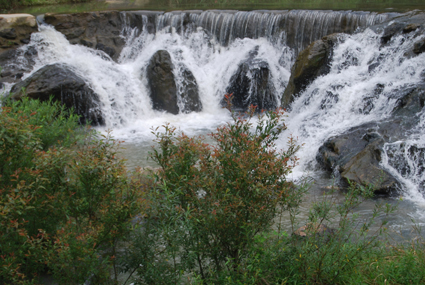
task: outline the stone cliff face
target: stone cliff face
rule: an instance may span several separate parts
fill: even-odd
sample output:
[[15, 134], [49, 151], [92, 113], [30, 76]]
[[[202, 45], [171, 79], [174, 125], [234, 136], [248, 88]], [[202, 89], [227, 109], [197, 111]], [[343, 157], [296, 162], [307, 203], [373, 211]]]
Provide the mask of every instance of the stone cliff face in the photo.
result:
[[45, 14], [44, 21], [48, 24], [54, 26], [56, 30], [64, 34], [71, 44], [79, 44], [105, 52], [109, 56], [114, 60], [118, 58], [122, 49], [125, 45], [125, 41], [121, 34], [123, 27], [123, 19], [120, 12], [116, 11], [111, 11], [109, 12], [96, 12], [72, 14]]

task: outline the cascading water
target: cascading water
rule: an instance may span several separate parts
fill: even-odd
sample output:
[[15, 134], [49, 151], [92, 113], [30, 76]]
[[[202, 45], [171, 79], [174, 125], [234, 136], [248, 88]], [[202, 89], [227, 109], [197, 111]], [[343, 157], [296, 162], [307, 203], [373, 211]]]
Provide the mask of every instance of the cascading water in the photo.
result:
[[[46, 64], [61, 63], [69, 65], [77, 74], [86, 79], [89, 85], [100, 96], [101, 108], [107, 127], [113, 129], [115, 137], [131, 142], [128, 150], [139, 149], [128, 156], [138, 157], [133, 164], [139, 164], [146, 151], [137, 154], [142, 146], [152, 145], [151, 128], [169, 122], [190, 135], [205, 134], [230, 119], [229, 114], [221, 108], [220, 102], [240, 63], [254, 56], [253, 62], [264, 62], [270, 70], [270, 80], [278, 103], [287, 85], [296, 55], [311, 42], [331, 33], [340, 32], [353, 33], [359, 28], [365, 28], [389, 19], [396, 14], [380, 14], [364, 12], [302, 11], [265, 11], [243, 12], [221, 11], [152, 13], [141, 16], [143, 30], [124, 25], [122, 34], [127, 42], [117, 62], [112, 61], [105, 53], [78, 45], [70, 45], [64, 36], [49, 26], [41, 26], [40, 32], [32, 35], [31, 43], [23, 48], [34, 48], [39, 52], [33, 72]], [[425, 53], [410, 58], [403, 56], [413, 45], [413, 36], [408, 34], [395, 37], [383, 47], [379, 33], [366, 29], [352, 35], [346, 34], [334, 48], [330, 71], [327, 75], [317, 78], [293, 102], [286, 122], [289, 128], [281, 139], [279, 147], [285, 148], [287, 136], [291, 134], [304, 144], [299, 154], [301, 164], [293, 173], [294, 179], [315, 171], [315, 157], [319, 148], [328, 137], [342, 133], [351, 127], [365, 123], [385, 120], [391, 113], [398, 102], [398, 90], [418, 84], [423, 80], [422, 74], [425, 69]], [[203, 111], [174, 115], [152, 110], [146, 73], [149, 60], [159, 50], [167, 50], [175, 67], [173, 71], [178, 90], [182, 90], [183, 74], [186, 68], [192, 72], [196, 80]], [[425, 113], [422, 120], [405, 141], [389, 141], [384, 148], [384, 155], [381, 164], [401, 182], [406, 198], [425, 204], [424, 196], [425, 172], [422, 164], [425, 159], [423, 128], [425, 124]], [[180, 110], [184, 109], [180, 94]], [[122, 11], [122, 17], [126, 20], [126, 13]]]

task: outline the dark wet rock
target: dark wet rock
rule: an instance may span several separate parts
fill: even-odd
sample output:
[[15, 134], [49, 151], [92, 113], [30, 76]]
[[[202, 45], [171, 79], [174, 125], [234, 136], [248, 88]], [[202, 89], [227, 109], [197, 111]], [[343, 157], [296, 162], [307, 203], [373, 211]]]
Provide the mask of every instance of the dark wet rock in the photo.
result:
[[0, 54], [0, 64], [1, 68], [0, 81], [4, 82], [13, 83], [19, 82], [25, 72], [26, 73], [31, 71], [35, 63], [35, 58], [37, 55], [37, 50], [33, 47], [28, 47], [20, 49], [13, 49], [7, 50]]
[[0, 37], [7, 39], [9, 39], [13, 40], [17, 38], [17, 36], [16, 32], [14, 28], [9, 28], [11, 29], [6, 29], [0, 30]]
[[[351, 129], [342, 134], [328, 139], [319, 149], [316, 159], [324, 168], [330, 171], [337, 171], [345, 181], [349, 180], [364, 185], [375, 185], [378, 193], [388, 193], [397, 188], [398, 184], [396, 178], [382, 168], [380, 164], [383, 152], [384, 144], [406, 139], [406, 133], [417, 126], [420, 120], [419, 114], [425, 104], [425, 83], [415, 87], [406, 86], [396, 91], [393, 95], [389, 97], [389, 100], [397, 100], [397, 104], [392, 113], [391, 117], [381, 121], [365, 124]], [[376, 92], [377, 95], [382, 92], [383, 86], [377, 85]], [[402, 168], [401, 162], [395, 161], [393, 166], [397, 168]]]
[[[163, 12], [151, 11], [128, 11], [122, 16], [124, 17], [128, 27], [132, 29], [136, 28], [138, 33], [140, 33], [144, 28], [148, 33], [152, 34], [156, 32], [155, 24], [156, 20], [156, 17], [161, 14], [163, 14]], [[126, 34], [126, 31], [124, 31], [124, 34]]]
[[381, 42], [384, 44], [388, 43], [394, 35], [395, 35], [402, 32], [405, 28], [407, 26], [403, 23], [397, 22], [395, 22], [385, 28], [383, 34], [381, 38]]
[[403, 33], [409, 33], [415, 31], [419, 28], [420, 28], [420, 25], [418, 24], [409, 24], [403, 28]]
[[182, 65], [181, 67], [182, 71], [182, 75], [181, 90], [180, 92], [181, 96], [181, 112], [186, 113], [194, 112], [198, 112], [202, 111], [202, 104], [199, 97], [199, 90], [198, 85], [195, 78], [193, 74], [187, 67]]
[[378, 62], [377, 62], [370, 64], [368, 67], [368, 72], [371, 73], [381, 64]]
[[32, 33], [37, 32], [38, 27], [34, 16], [27, 14], [10, 14], [0, 16], [0, 54], [8, 50], [17, 48], [28, 42], [30, 38]]
[[419, 40], [420, 41], [414, 43], [413, 52], [413, 53], [418, 54], [423, 53], [425, 50], [425, 39], [423, 39]]
[[112, 48], [105, 45], [101, 43], [99, 43], [96, 45], [96, 49], [99, 50], [103, 51], [104, 52], [110, 56], [112, 59], [116, 52], [115, 49]]
[[177, 114], [179, 113], [177, 93], [177, 88], [173, 72], [174, 66], [172, 62], [170, 54], [164, 50], [158, 50], [152, 57], [149, 62], [147, 69], [148, 84], [150, 88], [151, 98], [153, 104], [153, 108], [156, 110], [165, 111], [173, 114]]
[[103, 51], [110, 56], [113, 60], [117, 60], [121, 51], [125, 45], [125, 41], [121, 36], [121, 32], [124, 25], [123, 18], [120, 12], [116, 11], [108, 11], [106, 12], [94, 12], [70, 14], [53, 14], [49, 13], [45, 14], [44, 21], [48, 24], [53, 25], [55, 29], [64, 34], [71, 44], [80, 44], [95, 48]]
[[[229, 86], [225, 89], [228, 94], [233, 94], [233, 98], [232, 102], [234, 109], [242, 111], [246, 111], [251, 104], [257, 106], [257, 111], [274, 109], [278, 106], [275, 94], [276, 92], [272, 80], [272, 75], [268, 63], [255, 58], [258, 52], [258, 47], [253, 51], [252, 51], [249, 58], [240, 64], [239, 64], [238, 69], [234, 75], [230, 78]], [[220, 104], [224, 105], [227, 103], [223, 100]]]
[[[99, 106], [99, 99], [97, 94], [88, 86], [86, 82], [66, 65], [56, 64], [45, 66], [34, 73], [29, 77], [13, 86], [10, 93], [12, 99], [18, 100], [25, 96], [34, 99], [38, 99], [42, 101], [46, 101], [52, 96], [54, 101], [59, 101], [68, 108], [73, 108], [76, 113], [81, 116], [80, 123], [84, 124], [89, 122], [93, 125], [102, 125], [104, 122]], [[22, 90], [24, 87], [25, 91]]]
[[330, 70], [330, 62], [332, 58], [333, 50], [334, 45], [342, 38], [342, 34], [332, 34], [312, 43], [304, 50], [299, 54], [291, 70], [291, 76], [289, 80], [288, 85], [284, 92], [281, 102], [282, 107], [286, 108], [300, 92], [304, 91], [307, 86], [314, 80], [320, 76], [326, 75]]
[[199, 88], [193, 73], [183, 64], [179, 64], [175, 72], [179, 72], [181, 81], [177, 83], [173, 72], [175, 68], [170, 55], [166, 50], [158, 50], [152, 57], [149, 62], [147, 69], [147, 76], [151, 99], [155, 110], [164, 111], [174, 114], [182, 113], [198, 112], [202, 110], [202, 104], [199, 97]]
[[388, 193], [396, 187], [397, 183], [394, 177], [380, 168], [379, 163], [381, 159], [381, 150], [385, 142], [381, 135], [376, 130], [376, 124], [368, 124], [354, 128], [341, 135], [328, 139], [320, 148], [316, 160], [329, 171], [338, 171], [343, 179], [358, 183], [362, 185], [375, 185], [377, 192], [384, 193]]

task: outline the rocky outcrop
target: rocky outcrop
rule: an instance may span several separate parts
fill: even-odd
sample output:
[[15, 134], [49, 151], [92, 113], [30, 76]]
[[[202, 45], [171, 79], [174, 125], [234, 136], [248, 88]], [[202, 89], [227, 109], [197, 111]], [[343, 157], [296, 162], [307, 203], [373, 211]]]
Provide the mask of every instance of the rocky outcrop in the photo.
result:
[[32, 33], [37, 31], [38, 27], [34, 16], [27, 14], [0, 14], [0, 53], [1, 53], [7, 50], [14, 49], [30, 42], [30, 38]]
[[[253, 51], [251, 52], [248, 59], [239, 64], [238, 68], [235, 74], [231, 77], [229, 85], [226, 89], [226, 93], [233, 94], [232, 104], [235, 110], [246, 111], [251, 104], [257, 106], [257, 111], [274, 109], [278, 107], [277, 100], [275, 95], [276, 91], [272, 82], [272, 78], [268, 63], [255, 58], [258, 52], [258, 47]], [[224, 106], [226, 103], [224, 100], [220, 103]]]
[[65, 105], [69, 109], [73, 108], [76, 113], [81, 116], [80, 121], [81, 124], [90, 123], [93, 125], [100, 125], [105, 124], [99, 107], [99, 98], [83, 79], [74, 72], [67, 66], [59, 64], [54, 64], [45, 66], [37, 71], [29, 77], [13, 86], [11, 90], [11, 98], [17, 100], [21, 99], [24, 96], [34, 99], [38, 99], [42, 101], [46, 101], [52, 96], [54, 101], [58, 101]]
[[314, 80], [320, 76], [325, 75], [330, 72], [330, 62], [332, 58], [333, 47], [342, 38], [342, 34], [332, 34], [312, 43], [304, 50], [299, 54], [291, 70], [291, 76], [288, 83], [281, 100], [281, 107], [287, 108], [294, 98], [296, 96], [301, 92]]
[[[338, 171], [345, 181], [349, 180], [364, 185], [375, 185], [376, 192], [388, 194], [396, 188], [398, 183], [395, 177], [382, 168], [380, 164], [383, 152], [384, 144], [389, 142], [393, 142], [406, 139], [406, 133], [417, 126], [420, 121], [419, 112], [425, 105], [425, 83], [414, 88], [409, 86], [397, 91], [397, 104], [392, 113], [391, 117], [381, 121], [366, 124], [353, 128], [342, 134], [328, 139], [320, 148], [316, 158], [319, 163], [325, 168], [330, 171]], [[404, 167], [401, 165], [393, 165], [397, 168]], [[403, 163], [402, 160], [394, 163]]]
[[1, 69], [0, 80], [1, 82], [14, 83], [20, 81], [24, 74], [29, 72], [32, 70], [35, 63], [35, 58], [37, 55], [37, 50], [33, 47], [28, 47], [20, 49], [13, 49], [7, 50], [0, 54], [0, 63]]
[[164, 50], [158, 50], [152, 57], [149, 62], [147, 69], [148, 84], [150, 88], [150, 96], [155, 110], [164, 111], [174, 114], [178, 114], [179, 112], [177, 93], [177, 88], [173, 72], [174, 66], [172, 62], [170, 54]]
[[[166, 50], [158, 50], [152, 57], [149, 62], [147, 69], [147, 75], [151, 98], [154, 110], [165, 111], [173, 114], [177, 114], [180, 112], [189, 113], [195, 111], [197, 112], [202, 110], [202, 105], [199, 96], [198, 86], [192, 73], [185, 65], [180, 65], [179, 68], [182, 74], [182, 81], [177, 84], [173, 71], [175, 68], [170, 55]], [[178, 87], [180, 87], [180, 99], [178, 95]]]
[[[9, 15], [0, 15], [0, 68], [1, 66], [0, 82], [14, 83], [19, 81], [25, 73], [31, 71], [34, 64], [34, 58], [37, 54], [37, 51], [33, 48], [29, 48], [17, 49], [30, 42], [31, 34], [37, 31], [37, 24], [34, 16], [27, 14], [11, 14]], [[16, 59], [18, 58], [22, 59], [19, 61]]]
[[388, 193], [397, 187], [397, 180], [380, 167], [382, 150], [385, 140], [376, 130], [377, 128], [376, 124], [368, 124], [350, 130], [343, 134], [329, 139], [320, 147], [317, 159], [324, 167], [330, 171], [338, 171], [343, 179], [358, 183], [362, 185], [374, 185], [377, 193]]
[[54, 26], [56, 30], [64, 34], [71, 44], [78, 44], [104, 51], [107, 54], [114, 60], [117, 60], [125, 44], [125, 39], [121, 37], [121, 33], [123, 26], [123, 18], [119, 11], [110, 11], [106, 12], [95, 12], [71, 14], [53, 14], [49, 13], [45, 14], [44, 20], [46, 23]]

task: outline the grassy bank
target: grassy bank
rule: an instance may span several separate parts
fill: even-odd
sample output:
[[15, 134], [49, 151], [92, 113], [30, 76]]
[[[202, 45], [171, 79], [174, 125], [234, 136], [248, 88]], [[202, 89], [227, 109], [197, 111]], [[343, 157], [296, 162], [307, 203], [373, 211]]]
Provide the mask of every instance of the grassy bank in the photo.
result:
[[0, 0], [0, 10], [17, 9], [15, 8], [28, 6], [45, 5], [61, 4], [68, 3], [77, 3], [88, 2], [92, 0]]

